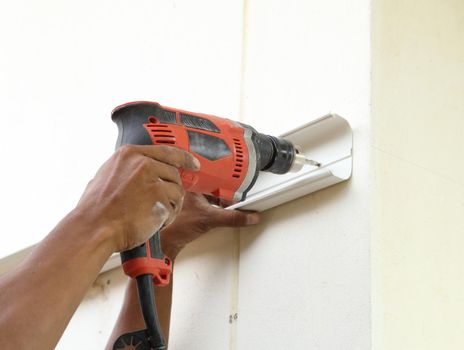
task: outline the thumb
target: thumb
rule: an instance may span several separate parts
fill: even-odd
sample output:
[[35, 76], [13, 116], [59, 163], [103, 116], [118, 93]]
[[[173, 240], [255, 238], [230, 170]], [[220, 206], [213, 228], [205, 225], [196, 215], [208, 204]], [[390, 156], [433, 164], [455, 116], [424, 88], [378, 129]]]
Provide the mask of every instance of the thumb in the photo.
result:
[[241, 227], [253, 225], [258, 224], [260, 220], [258, 213], [241, 211], [237, 210], [228, 210], [216, 208], [214, 212], [212, 213], [211, 218], [214, 227]]

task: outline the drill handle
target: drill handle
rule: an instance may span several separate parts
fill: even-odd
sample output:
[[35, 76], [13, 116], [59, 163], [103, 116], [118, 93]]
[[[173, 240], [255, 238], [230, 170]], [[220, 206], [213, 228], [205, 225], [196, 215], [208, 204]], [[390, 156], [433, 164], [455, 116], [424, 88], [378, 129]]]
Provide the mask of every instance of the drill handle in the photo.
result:
[[160, 233], [158, 230], [150, 239], [143, 244], [130, 250], [121, 253], [121, 259], [124, 271], [127, 275], [133, 278], [143, 275], [152, 275], [154, 284], [158, 286], [168, 285], [170, 281], [170, 277], [172, 270], [172, 261], [162, 252], [160, 240]]
[[150, 239], [143, 244], [130, 250], [122, 252], [121, 256], [124, 272], [129, 276], [136, 279], [140, 305], [146, 327], [146, 329], [136, 332], [123, 334], [118, 338], [113, 347], [113, 350], [123, 349], [127, 344], [139, 344], [136, 346], [142, 350], [162, 350], [166, 349], [166, 344], [158, 318], [153, 285], [160, 286], [169, 284], [172, 270], [172, 263], [170, 259], [164, 255], [161, 248], [160, 233], [158, 230]]

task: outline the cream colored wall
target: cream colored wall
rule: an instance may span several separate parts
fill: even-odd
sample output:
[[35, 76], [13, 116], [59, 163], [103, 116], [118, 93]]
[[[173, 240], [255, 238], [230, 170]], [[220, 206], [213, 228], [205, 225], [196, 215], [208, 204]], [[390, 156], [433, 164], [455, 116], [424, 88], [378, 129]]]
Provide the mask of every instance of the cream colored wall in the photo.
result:
[[464, 307], [464, 267], [463, 258], [464, 236], [464, 164], [463, 160], [464, 142], [464, 2], [460, 0], [429, 0], [425, 1], [373, 0], [372, 31], [372, 124], [373, 130], [372, 159], [375, 171], [373, 194], [374, 211], [372, 224], [373, 232], [373, 337], [375, 350], [448, 349], [464, 349], [463, 321]]

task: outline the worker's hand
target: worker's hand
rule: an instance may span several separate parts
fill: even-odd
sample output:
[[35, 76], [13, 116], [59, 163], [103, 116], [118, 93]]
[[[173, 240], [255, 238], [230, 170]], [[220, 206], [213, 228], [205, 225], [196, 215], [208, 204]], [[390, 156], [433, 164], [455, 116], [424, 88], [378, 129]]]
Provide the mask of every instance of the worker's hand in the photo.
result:
[[210, 230], [217, 227], [239, 227], [253, 225], [259, 223], [259, 215], [255, 213], [246, 212], [234, 210], [226, 210], [212, 206], [203, 195], [191, 193], [187, 193], [184, 200], [183, 209], [172, 224], [161, 231], [162, 248], [164, 253], [173, 260], [181, 250], [190, 242], [194, 240]]
[[178, 169], [198, 170], [200, 166], [199, 161], [189, 153], [176, 148], [165, 146], [143, 146], [127, 145], [118, 149], [113, 155], [98, 171], [94, 178], [89, 184], [78, 204], [76, 209], [97, 224], [97, 227], [103, 227], [106, 232], [111, 232], [111, 239], [114, 244], [114, 251], [124, 251], [135, 247], [143, 243], [157, 230], [173, 221], [182, 208], [184, 193]]

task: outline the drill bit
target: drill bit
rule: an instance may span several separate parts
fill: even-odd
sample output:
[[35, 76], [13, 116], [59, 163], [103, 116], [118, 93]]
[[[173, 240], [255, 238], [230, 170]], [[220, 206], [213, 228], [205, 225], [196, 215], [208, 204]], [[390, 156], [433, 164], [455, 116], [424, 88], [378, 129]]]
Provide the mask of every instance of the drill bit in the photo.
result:
[[297, 172], [301, 170], [304, 166], [304, 165], [308, 165], [316, 167], [320, 167], [321, 163], [312, 159], [308, 158], [296, 148], [295, 156], [294, 157], [293, 164], [290, 170], [292, 172]]

